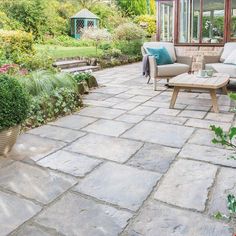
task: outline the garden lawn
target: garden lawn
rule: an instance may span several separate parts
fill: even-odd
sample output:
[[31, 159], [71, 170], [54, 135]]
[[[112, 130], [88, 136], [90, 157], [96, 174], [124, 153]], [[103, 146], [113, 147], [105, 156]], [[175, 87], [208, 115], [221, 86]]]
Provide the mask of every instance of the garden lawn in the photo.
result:
[[102, 50], [98, 49], [98, 51], [96, 55], [96, 47], [66, 47], [54, 45], [35, 45], [36, 50], [39, 51], [41, 50], [46, 51], [54, 58], [58, 58], [77, 57], [92, 57], [97, 55], [102, 53]]

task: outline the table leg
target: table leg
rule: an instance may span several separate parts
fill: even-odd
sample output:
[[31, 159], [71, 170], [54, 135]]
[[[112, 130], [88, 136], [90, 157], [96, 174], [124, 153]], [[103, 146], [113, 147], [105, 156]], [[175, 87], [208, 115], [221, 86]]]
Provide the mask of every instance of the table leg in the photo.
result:
[[227, 95], [228, 94], [227, 87], [225, 86], [223, 87], [222, 88], [223, 94]]
[[214, 112], [219, 113], [218, 102], [217, 104], [216, 90], [212, 89], [211, 88], [210, 93], [212, 101], [213, 108]]
[[171, 100], [170, 105], [171, 110], [173, 108], [174, 108], [176, 101], [180, 88], [178, 87], [174, 87], [174, 88]]

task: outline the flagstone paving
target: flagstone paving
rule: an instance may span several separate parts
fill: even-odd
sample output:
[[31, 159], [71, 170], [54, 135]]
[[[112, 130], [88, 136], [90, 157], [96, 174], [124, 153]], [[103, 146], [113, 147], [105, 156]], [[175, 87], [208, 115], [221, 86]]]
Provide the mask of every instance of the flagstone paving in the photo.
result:
[[231, 193], [236, 195], [236, 161], [227, 159], [235, 153], [211, 142], [213, 135], [209, 128], [210, 124], [220, 125], [226, 130], [236, 123], [234, 112], [230, 113], [230, 100], [226, 95], [218, 94], [220, 114], [212, 113], [211, 101], [208, 93], [190, 92], [184, 91], [179, 94], [175, 109], [168, 109], [172, 91], [164, 86], [165, 80], [158, 83], [158, 91], [153, 91], [153, 84], [146, 84], [146, 80], [141, 75], [141, 64], [137, 63], [94, 72], [101, 86], [84, 97], [85, 108], [75, 114], [61, 118], [47, 125], [29, 131], [19, 137], [17, 142], [7, 159], [0, 156], [0, 236], [50, 236], [114, 236], [118, 235], [125, 236], [231, 236], [236, 233], [236, 225], [232, 222], [216, 220], [212, 215], [218, 211], [227, 214], [226, 196]]

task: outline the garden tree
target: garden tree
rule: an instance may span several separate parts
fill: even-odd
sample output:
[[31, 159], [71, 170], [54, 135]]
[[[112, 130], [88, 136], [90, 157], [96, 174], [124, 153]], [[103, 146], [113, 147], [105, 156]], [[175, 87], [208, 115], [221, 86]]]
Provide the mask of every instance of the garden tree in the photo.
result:
[[82, 8], [88, 8], [89, 9], [96, 4], [103, 1], [99, 0], [77, 0], [79, 4]]
[[148, 7], [147, 0], [117, 0], [116, 2], [118, 7], [126, 14], [131, 16], [134, 15], [140, 15], [147, 14], [148, 12], [147, 5]]

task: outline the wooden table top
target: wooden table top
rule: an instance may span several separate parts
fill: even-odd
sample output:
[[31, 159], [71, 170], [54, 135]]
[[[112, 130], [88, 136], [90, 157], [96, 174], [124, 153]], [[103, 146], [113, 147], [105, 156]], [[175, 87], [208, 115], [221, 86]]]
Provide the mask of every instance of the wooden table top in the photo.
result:
[[194, 88], [213, 89], [218, 89], [224, 87], [229, 82], [230, 76], [227, 74], [220, 73], [216, 73], [211, 77], [208, 78], [198, 77], [197, 74], [191, 74], [186, 73], [179, 75], [170, 80], [169, 85], [172, 86], [179, 87]]

